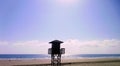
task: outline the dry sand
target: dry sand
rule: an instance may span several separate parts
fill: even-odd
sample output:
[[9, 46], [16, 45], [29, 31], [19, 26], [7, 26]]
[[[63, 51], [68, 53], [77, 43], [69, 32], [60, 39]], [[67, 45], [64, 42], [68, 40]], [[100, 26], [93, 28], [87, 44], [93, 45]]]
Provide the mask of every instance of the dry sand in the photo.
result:
[[[62, 66], [120, 66], [120, 59], [118, 58], [119, 59], [115, 58], [108, 59], [108, 57], [106, 60], [106, 58], [102, 59], [63, 59], [62, 62]], [[50, 66], [50, 59], [32, 59], [24, 60], [26, 59], [22, 60], [18, 59], [20, 60], [0, 60], [0, 66]]]

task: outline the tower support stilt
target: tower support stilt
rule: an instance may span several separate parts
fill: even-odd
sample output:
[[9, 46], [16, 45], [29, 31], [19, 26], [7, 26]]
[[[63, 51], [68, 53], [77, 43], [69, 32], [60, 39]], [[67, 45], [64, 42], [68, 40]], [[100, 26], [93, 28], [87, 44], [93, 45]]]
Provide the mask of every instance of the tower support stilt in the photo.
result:
[[51, 66], [61, 66], [61, 54], [52, 54], [51, 57]]

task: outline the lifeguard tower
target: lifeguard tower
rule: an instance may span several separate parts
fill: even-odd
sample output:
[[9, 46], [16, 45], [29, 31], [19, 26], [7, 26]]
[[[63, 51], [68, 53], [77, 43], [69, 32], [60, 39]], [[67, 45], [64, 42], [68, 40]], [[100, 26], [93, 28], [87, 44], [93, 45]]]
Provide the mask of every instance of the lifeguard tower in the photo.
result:
[[51, 66], [61, 66], [61, 54], [65, 54], [65, 48], [61, 48], [60, 45], [60, 44], [64, 42], [57, 40], [55, 40], [48, 43], [52, 44], [52, 47], [48, 49], [48, 54], [51, 54]]

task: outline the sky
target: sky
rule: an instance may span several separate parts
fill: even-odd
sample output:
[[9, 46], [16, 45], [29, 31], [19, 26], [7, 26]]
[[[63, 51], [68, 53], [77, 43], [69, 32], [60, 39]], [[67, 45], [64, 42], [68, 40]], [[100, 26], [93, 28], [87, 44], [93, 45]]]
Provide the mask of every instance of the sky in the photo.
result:
[[[93, 53], [93, 54], [97, 53], [106, 54], [119, 54], [120, 52], [120, 29], [119, 31], [120, 25], [120, 5], [120, 1], [118, 0], [0, 0], [0, 54], [47, 54], [48, 48], [50, 48], [51, 47], [49, 43], [51, 41], [56, 39], [64, 41], [62, 42], [65, 42], [61, 46], [66, 48], [66, 54], [88, 54]], [[71, 52], [70, 50], [74, 51], [76, 52]], [[73, 49], [70, 48], [75, 48]]]

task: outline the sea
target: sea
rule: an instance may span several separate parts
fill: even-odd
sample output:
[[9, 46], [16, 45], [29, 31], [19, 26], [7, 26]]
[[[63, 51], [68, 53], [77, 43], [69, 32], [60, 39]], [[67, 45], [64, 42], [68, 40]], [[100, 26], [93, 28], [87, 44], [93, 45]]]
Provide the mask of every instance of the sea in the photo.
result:
[[[11, 60], [9, 59], [13, 60], [16, 59], [14, 60], [19, 59], [50, 59], [51, 56], [50, 55], [38, 54], [0, 54], [0, 60], [7, 59]], [[64, 55], [63, 54], [62, 58], [69, 58], [67, 59], [72, 58], [77, 58], [75, 59], [82, 58], [89, 58], [87, 59], [93, 58], [91, 59], [96, 58], [120, 58], [120, 54], [79, 54], [77, 55], [66, 55], [68, 56]]]

